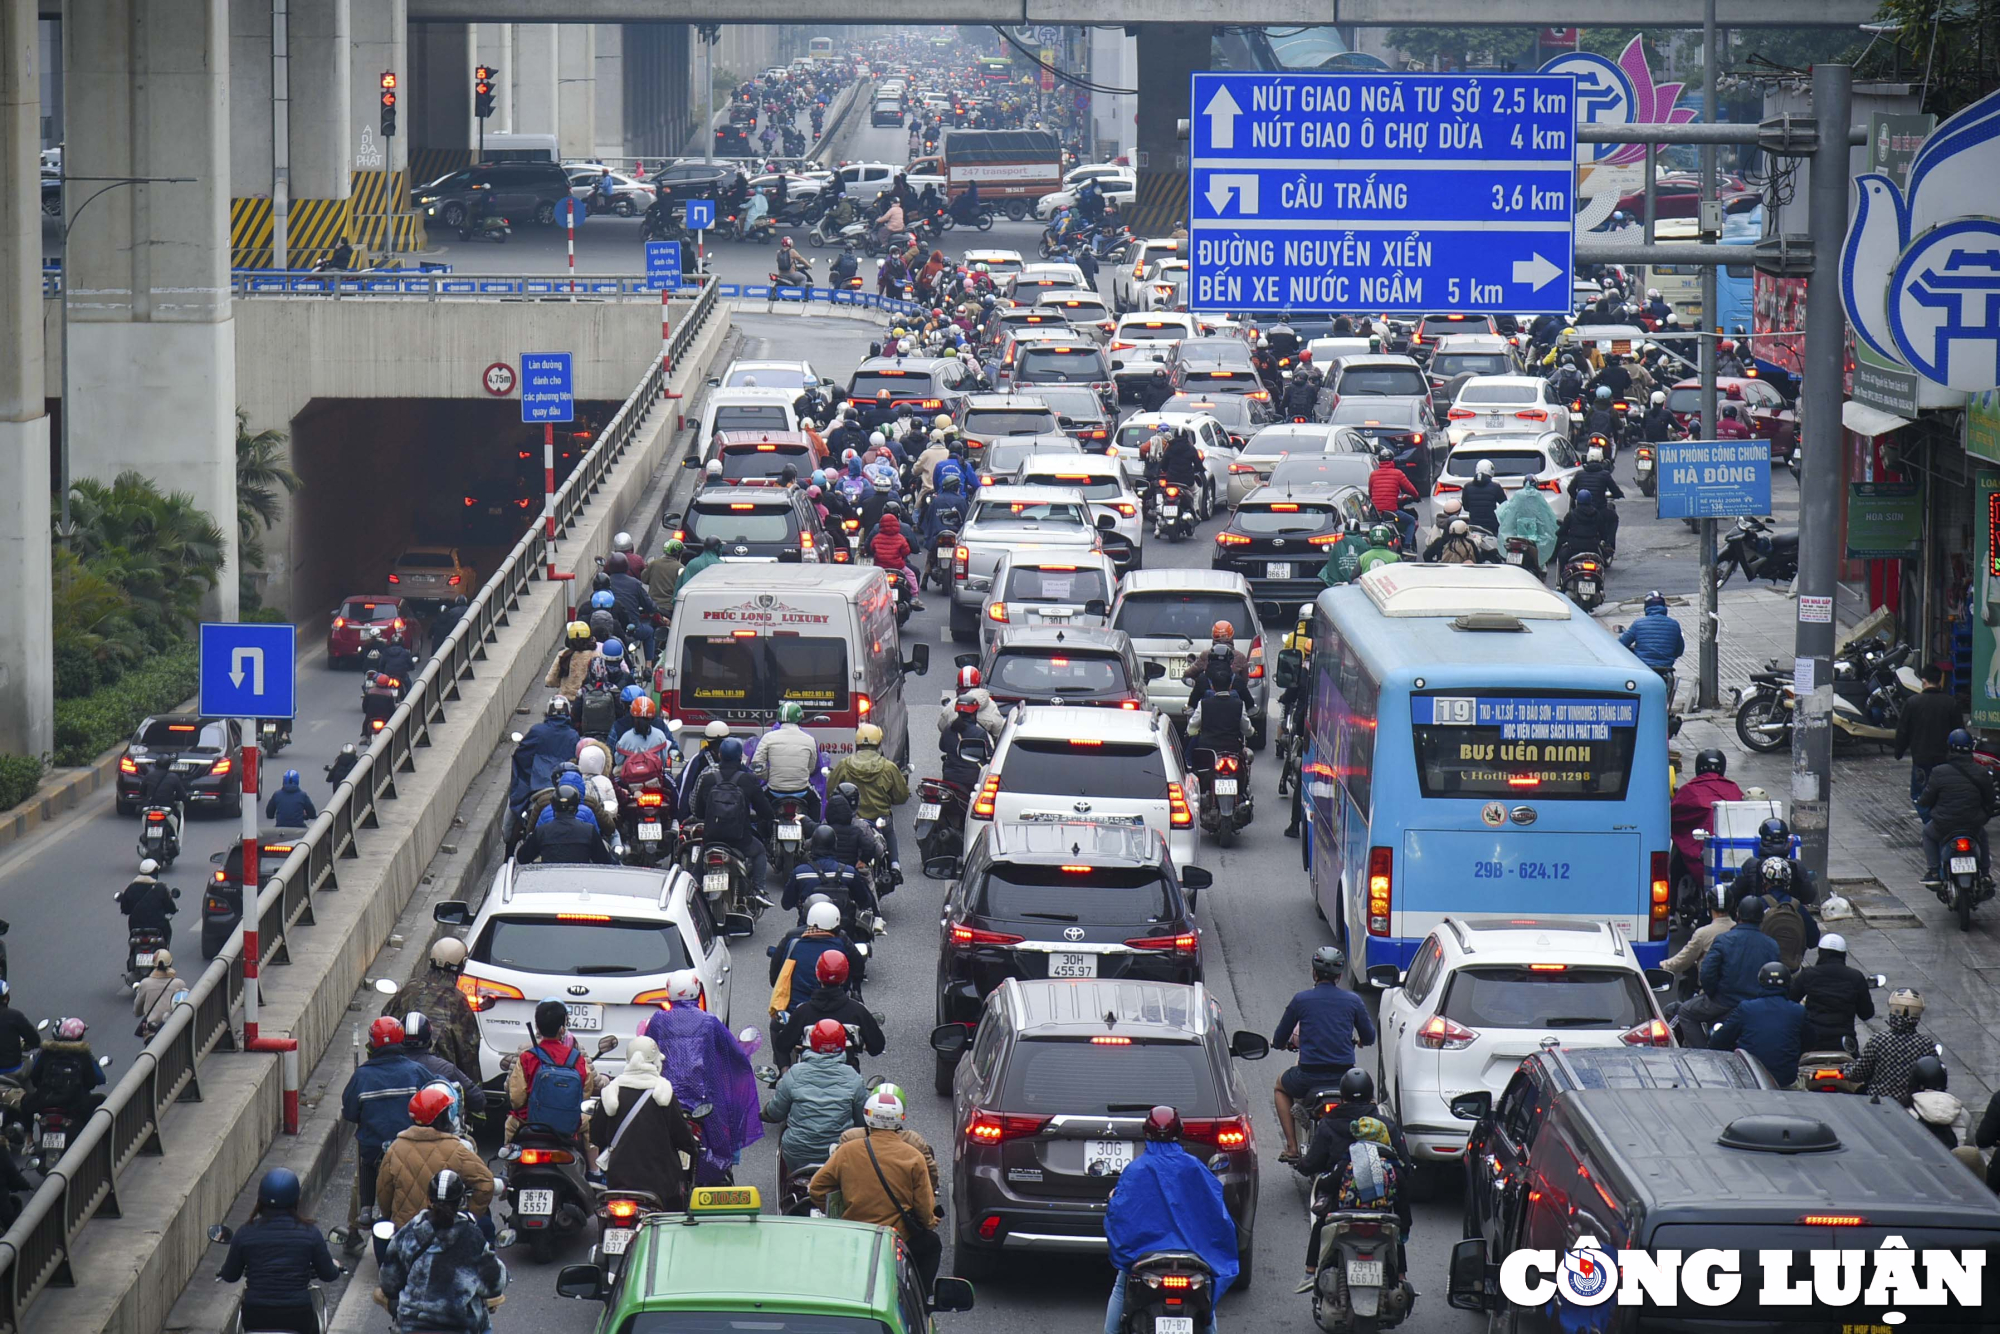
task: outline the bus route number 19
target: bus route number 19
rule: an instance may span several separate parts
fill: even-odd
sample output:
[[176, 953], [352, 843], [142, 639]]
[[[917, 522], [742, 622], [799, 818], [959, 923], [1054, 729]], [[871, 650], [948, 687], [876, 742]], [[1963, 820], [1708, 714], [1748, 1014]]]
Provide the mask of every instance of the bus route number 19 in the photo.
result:
[[1436, 697], [1433, 701], [1433, 725], [1473, 726], [1476, 721], [1476, 700], [1468, 697]]

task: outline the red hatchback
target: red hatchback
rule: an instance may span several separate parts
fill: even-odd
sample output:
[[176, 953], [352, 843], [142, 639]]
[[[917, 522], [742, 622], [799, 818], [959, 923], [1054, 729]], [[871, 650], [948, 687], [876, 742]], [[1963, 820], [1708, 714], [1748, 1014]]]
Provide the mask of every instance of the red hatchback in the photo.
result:
[[[1737, 416], [1748, 421], [1754, 436], [1770, 441], [1773, 460], [1781, 462], [1790, 456], [1797, 440], [1797, 417], [1779, 389], [1768, 381], [1752, 377], [1718, 377], [1718, 410], [1732, 406], [1737, 408]], [[1676, 383], [1669, 392], [1666, 407], [1681, 428], [1692, 433], [1700, 430], [1700, 380], [1691, 378]]]
[[331, 616], [327, 642], [329, 666], [336, 666], [356, 661], [370, 642], [400, 643], [415, 651], [419, 642], [419, 627], [406, 611], [401, 598], [387, 595], [377, 596], [350, 595]]

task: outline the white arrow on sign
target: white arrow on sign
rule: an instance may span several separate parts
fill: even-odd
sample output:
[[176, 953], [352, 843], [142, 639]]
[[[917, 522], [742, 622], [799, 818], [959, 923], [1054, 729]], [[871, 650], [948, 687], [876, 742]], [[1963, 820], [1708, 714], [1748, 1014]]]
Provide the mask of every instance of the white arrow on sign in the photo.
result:
[[1219, 149], [1233, 148], [1234, 119], [1241, 113], [1241, 108], [1234, 100], [1228, 88], [1226, 85], [1219, 87], [1203, 111], [1211, 119], [1211, 145]]
[[1233, 194], [1239, 196], [1239, 214], [1246, 216], [1256, 215], [1259, 210], [1259, 180], [1255, 174], [1216, 174], [1209, 178], [1206, 197], [1213, 210], [1220, 214]]
[[1530, 259], [1513, 261], [1512, 278], [1514, 282], [1528, 284], [1532, 290], [1536, 290], [1562, 275], [1563, 269], [1538, 253], [1531, 253]]
[[233, 648], [232, 655], [230, 677], [232, 684], [241, 688], [245, 675], [243, 665], [246, 660], [251, 664], [249, 674], [253, 681], [252, 694], [264, 694], [264, 673], [265, 665], [264, 652], [261, 647], [245, 646]]

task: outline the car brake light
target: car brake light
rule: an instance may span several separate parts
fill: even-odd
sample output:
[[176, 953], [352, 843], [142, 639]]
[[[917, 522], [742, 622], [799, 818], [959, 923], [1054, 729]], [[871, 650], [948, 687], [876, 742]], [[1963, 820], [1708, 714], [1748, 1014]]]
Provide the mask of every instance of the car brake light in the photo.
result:
[[518, 1161], [523, 1166], [533, 1166], [565, 1164], [574, 1162], [574, 1156], [570, 1151], [557, 1149], [531, 1149], [522, 1149]]
[[1254, 680], [1264, 678], [1264, 653], [1261, 633], [1253, 639], [1248, 656], [1249, 667], [1248, 674], [1249, 678]]
[[462, 582], [462, 575], [454, 574], [447, 579], [448, 586], [459, 586]]
[[1799, 1225], [1833, 1227], [1852, 1227], [1866, 1225], [1866, 1217], [1859, 1215], [1831, 1214], [1810, 1214], [1799, 1217]]
[[969, 559], [969, 549], [962, 545], [955, 548], [954, 555], [954, 577], [959, 580], [964, 580], [968, 577]]
[[[212, 916], [226, 916], [234, 911], [233, 907], [228, 902], [213, 895], [205, 896], [204, 912]], [[223, 872], [219, 871], [215, 873], [217, 880], [226, 883]]]
[[1420, 1047], [1436, 1050], [1458, 1050], [1469, 1046], [1477, 1037], [1476, 1033], [1453, 1020], [1440, 1015], [1434, 1015], [1420, 1027], [1416, 1042]]
[[1253, 539], [1247, 535], [1223, 531], [1216, 534], [1215, 540], [1218, 545], [1227, 546], [1236, 546], [1249, 545]]
[[1649, 941], [1665, 941], [1668, 937], [1668, 923], [1670, 883], [1669, 855], [1665, 850], [1651, 853], [1649, 921]]
[[[1248, 1122], [1244, 1117], [1210, 1119], [1190, 1119], [1183, 1123], [1184, 1139], [1213, 1144], [1220, 1149], [1239, 1149], [1247, 1146], [1250, 1138]], [[1161, 1281], [1162, 1287], [1181, 1288], [1188, 1286], [1194, 1281], [1187, 1275], [1163, 1275]]]
[[1620, 1035], [1620, 1042], [1629, 1046], [1668, 1047], [1672, 1045], [1671, 1030], [1663, 1020], [1656, 1018], [1639, 1025]]
[[387, 577], [387, 582], [391, 584], [400, 584], [400, 576], [395, 573], [390, 573]]
[[1448, 419], [1453, 421], [1466, 420], [1477, 415], [1472, 410], [1453, 406], [1448, 413]]
[[341, 629], [345, 628], [346, 624], [345, 618], [341, 616], [335, 616], [333, 620], [333, 629]]
[[1109, 350], [1113, 351], [1122, 350], [1128, 350], [1134, 347], [1135, 344], [1119, 341], [1115, 341], [1110, 344]]
[[1181, 784], [1177, 782], [1169, 782], [1167, 786], [1167, 794], [1170, 805], [1172, 828], [1187, 828], [1193, 825], [1192, 815]]
[[1434, 496], [1441, 496], [1447, 494], [1457, 494], [1463, 489], [1457, 484], [1440, 482], [1434, 488]]
[[978, 929], [955, 922], [950, 929], [950, 939], [952, 946], [960, 948], [971, 948], [983, 946], [1005, 946], [1021, 943], [1024, 938], [1018, 935]]
[[504, 983], [484, 979], [461, 973], [456, 982], [457, 989], [467, 997], [470, 1007], [476, 1011], [488, 1010], [498, 1001], [504, 999], [525, 999], [524, 994], [520, 989]]
[[1171, 936], [1154, 936], [1134, 938], [1124, 942], [1129, 948], [1157, 952], [1167, 952], [1191, 955], [1199, 952], [1199, 939], [1197, 934], [1190, 932]]
[[1393, 849], [1386, 846], [1375, 846], [1370, 849], [1368, 867], [1368, 916], [1367, 931], [1370, 936], [1387, 937], [1390, 933], [1390, 921], [1393, 893]]
[[568, 922], [608, 923], [612, 920], [609, 914], [564, 912], [556, 914], [559, 922]]
[[1007, 623], [1008, 616], [1005, 602], [995, 602], [989, 606], [987, 614], [989, 619], [999, 623]]
[[1000, 774], [991, 772], [985, 778], [972, 807], [973, 817], [981, 819], [993, 819], [995, 812], [995, 807], [1000, 786]]
[[210, 776], [226, 776], [233, 770], [233, 761], [225, 757], [212, 762]]
[[139, 771], [136, 762], [129, 756], [123, 756], [119, 762], [119, 769], [122, 774], [135, 774]]
[[1549, 414], [1543, 409], [1526, 409], [1517, 411], [1514, 415], [1520, 420], [1547, 422]]
[[997, 1144], [1013, 1139], [1032, 1137], [1041, 1133], [1051, 1118], [1046, 1116], [1010, 1115], [974, 1109], [968, 1120], [966, 1135], [976, 1143], [987, 1145]]
[[[654, 1005], [671, 1007], [671, 997], [668, 989], [661, 988], [643, 992], [634, 997], [631, 1003], [635, 1005]], [[697, 1007], [705, 1012], [708, 1008], [705, 986], [698, 994]]]
[[1137, 508], [1134, 504], [1127, 502], [1119, 502], [1112, 506], [1122, 517], [1129, 518], [1134, 517], [1137, 512]]
[[1544, 491], [1560, 494], [1562, 490], [1562, 485], [1560, 479], [1544, 479], [1536, 482], [1537, 488]]

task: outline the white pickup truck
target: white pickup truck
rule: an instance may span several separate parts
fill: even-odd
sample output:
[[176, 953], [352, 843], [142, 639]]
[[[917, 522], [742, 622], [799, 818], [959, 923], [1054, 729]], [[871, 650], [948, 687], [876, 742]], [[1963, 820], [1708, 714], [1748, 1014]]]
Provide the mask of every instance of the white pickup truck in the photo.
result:
[[1108, 349], [1120, 403], [1133, 399], [1139, 386], [1149, 380], [1155, 368], [1165, 365], [1178, 341], [1199, 337], [1193, 316], [1182, 312], [1159, 311], [1128, 314], [1121, 318], [1112, 334]]
[[1095, 550], [1100, 542], [1088, 500], [1074, 487], [992, 485], [981, 487], [975, 495], [952, 562], [950, 626], [954, 642], [973, 644], [979, 638], [979, 618], [1001, 556], [1008, 551]]

